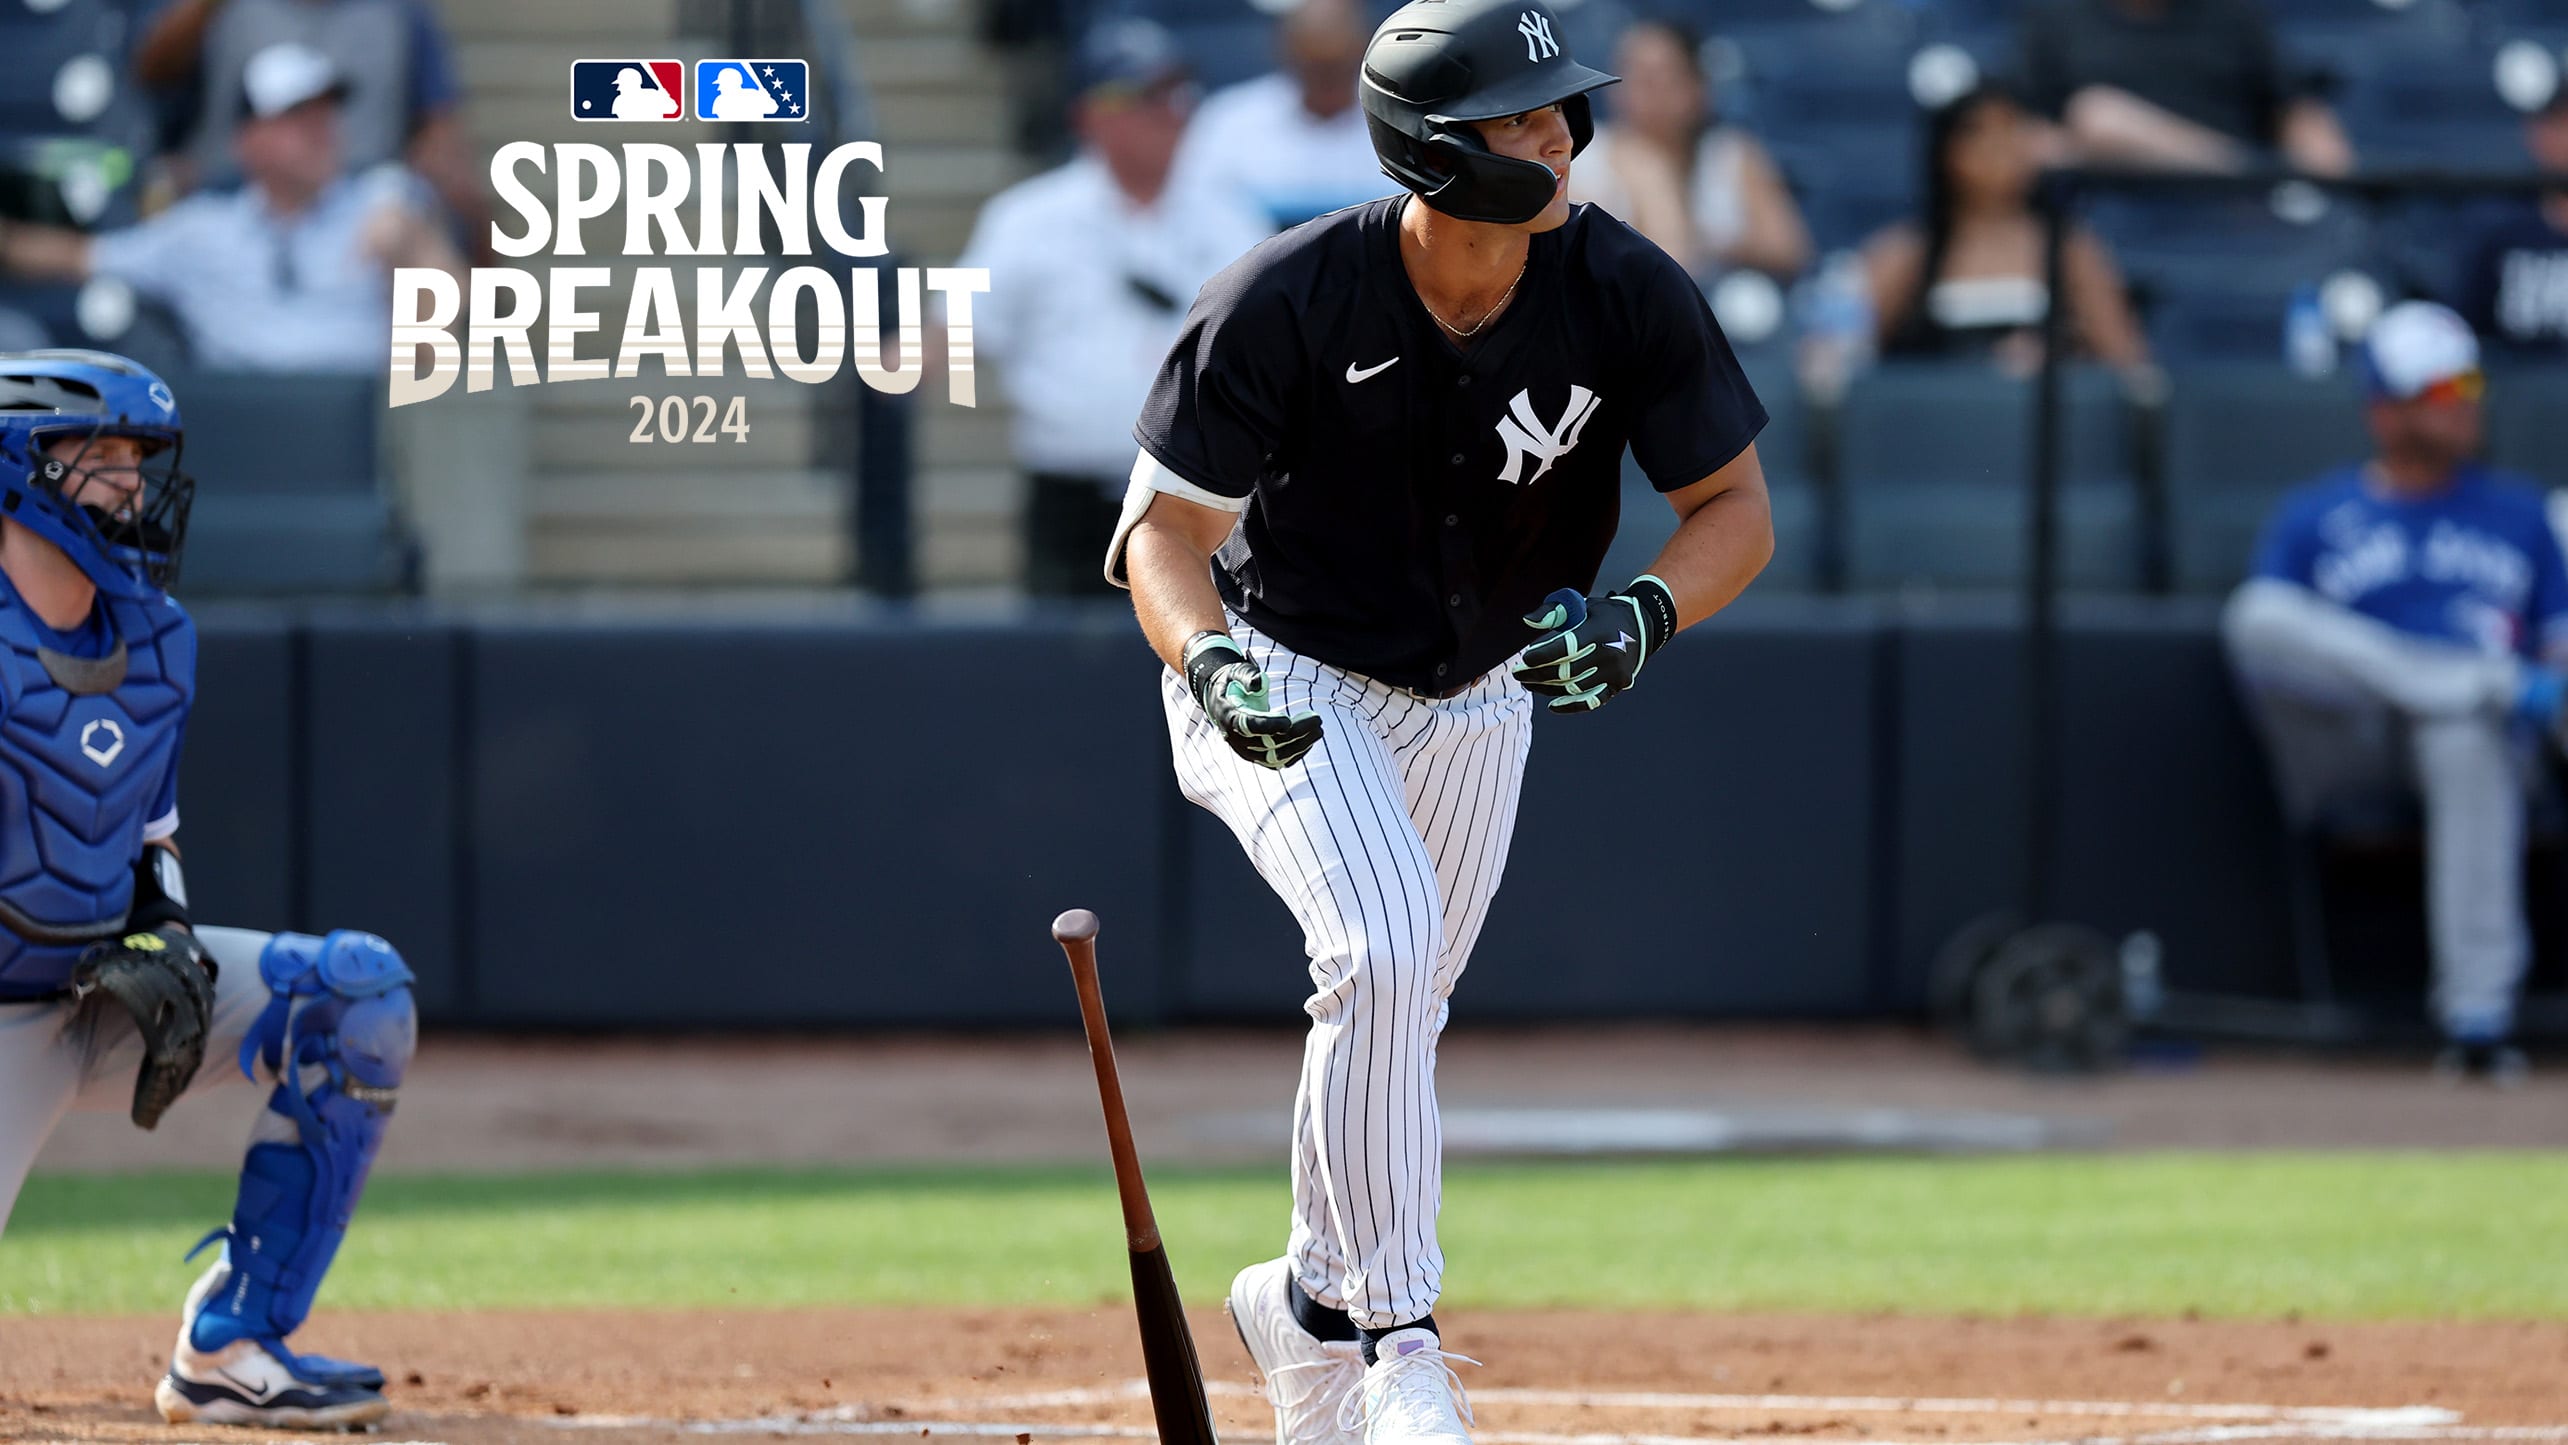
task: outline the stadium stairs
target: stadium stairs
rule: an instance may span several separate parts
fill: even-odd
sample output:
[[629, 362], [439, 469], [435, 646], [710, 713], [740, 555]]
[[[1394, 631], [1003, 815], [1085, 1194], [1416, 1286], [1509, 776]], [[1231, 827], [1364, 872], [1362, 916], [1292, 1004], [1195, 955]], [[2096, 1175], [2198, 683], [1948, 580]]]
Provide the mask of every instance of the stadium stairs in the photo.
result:
[[[529, 392], [526, 580], [539, 585], [826, 585], [850, 576], [849, 493], [835, 422], [823, 410], [839, 392], [781, 382], [744, 382], [736, 376], [717, 382], [585, 382]], [[1006, 105], [1000, 74], [973, 39], [968, 9], [909, 0], [847, 0], [886, 149], [893, 243], [912, 264], [952, 264], [982, 199], [1021, 173], [1004, 140]], [[457, 43], [478, 142], [601, 140], [567, 116], [563, 102], [564, 58], [590, 52], [610, 33], [620, 46], [691, 59], [723, 51], [720, 9], [668, 0], [583, 0], [531, 6], [516, 0], [445, 0], [440, 10]], [[919, 468], [915, 492], [921, 584], [938, 588], [994, 583], [1014, 574], [1016, 489], [1006, 462], [1003, 410], [987, 403], [976, 413], [949, 406], [922, 389]], [[633, 445], [630, 396], [748, 395], [749, 443]], [[596, 306], [613, 329], [641, 260], [620, 258], [621, 209], [588, 226], [595, 257], [618, 281]]]

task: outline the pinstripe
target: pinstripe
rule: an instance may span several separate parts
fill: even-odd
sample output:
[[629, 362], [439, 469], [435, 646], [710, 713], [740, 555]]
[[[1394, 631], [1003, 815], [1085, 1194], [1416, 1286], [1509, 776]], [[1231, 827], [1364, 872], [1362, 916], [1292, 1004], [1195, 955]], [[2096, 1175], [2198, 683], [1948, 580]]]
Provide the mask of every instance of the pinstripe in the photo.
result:
[[1531, 699], [1501, 670], [1447, 700], [1428, 699], [1304, 658], [1234, 619], [1233, 633], [1266, 674], [1278, 705], [1319, 712], [1324, 736], [1297, 767], [1280, 773], [1250, 765], [1231, 753], [1173, 672], [1162, 675], [1175, 772], [1186, 797], [1220, 817], [1302, 926], [1312, 991], [1304, 1006], [1313, 1020], [1293, 1112], [1291, 1253], [1301, 1285], [1323, 1304], [1346, 1308], [1359, 1325], [1382, 1328], [1430, 1313], [1444, 1272], [1434, 1225], [1441, 1200], [1441, 1130], [1432, 1089], [1438, 1038], [1458, 979], [1503, 868], [1530, 736]]

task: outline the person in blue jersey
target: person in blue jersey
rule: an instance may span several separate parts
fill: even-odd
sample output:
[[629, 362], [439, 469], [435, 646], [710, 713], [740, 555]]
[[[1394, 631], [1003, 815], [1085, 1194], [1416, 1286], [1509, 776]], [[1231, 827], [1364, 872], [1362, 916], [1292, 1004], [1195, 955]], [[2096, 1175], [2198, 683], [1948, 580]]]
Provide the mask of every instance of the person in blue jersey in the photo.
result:
[[2540, 745], [2559, 746], [2568, 662], [2568, 570], [2536, 486], [2480, 464], [2482, 376], [2476, 339], [2459, 314], [2431, 302], [2405, 302], [2382, 313], [2360, 353], [2376, 456], [2321, 477], [2287, 496], [2267, 525], [2249, 579], [2230, 600], [2223, 622], [2230, 655], [2266, 734], [2289, 812], [2304, 820], [2345, 794], [2411, 786], [2424, 800], [2434, 1013], [2449, 1043], [2438, 1068], [2504, 1085], [2521, 1081], [2526, 1066], [2510, 1035], [2530, 947], [2520, 887], [2526, 801]]
[[0, 355], [0, 1230], [42, 1142], [69, 1109], [124, 1108], [147, 1130], [179, 1096], [241, 1074], [271, 1086], [252, 1128], [233, 1217], [198, 1245], [221, 1247], [186, 1298], [179, 1337], [155, 1401], [168, 1421], [327, 1429], [367, 1426], [387, 1413], [380, 1370], [288, 1348], [346, 1231], [416, 1041], [410, 969], [382, 938], [351, 930], [318, 936], [201, 926], [191, 920], [177, 839], [179, 754], [196, 682], [197, 639], [189, 616], [167, 595], [182, 552], [194, 484], [180, 468], [182, 414], [167, 384], [133, 361], [97, 352], [58, 350]]

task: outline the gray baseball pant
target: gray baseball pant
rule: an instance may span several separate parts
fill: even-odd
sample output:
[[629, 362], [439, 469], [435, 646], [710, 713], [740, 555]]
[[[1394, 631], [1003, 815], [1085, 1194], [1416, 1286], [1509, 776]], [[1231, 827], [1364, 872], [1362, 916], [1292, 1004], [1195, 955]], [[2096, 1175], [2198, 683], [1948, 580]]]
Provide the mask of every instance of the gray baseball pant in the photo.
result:
[[2533, 760], [2511, 712], [2523, 680], [2521, 661], [2407, 634], [2290, 583], [2258, 578], [2239, 588], [2224, 611], [2223, 632], [2230, 656], [2268, 743], [2288, 817], [2303, 823], [2335, 797], [2402, 787], [2414, 789], [2424, 800], [2434, 1012], [2448, 1034], [2501, 1035], [2509, 1029], [2530, 950], [2521, 889], [2525, 807]]

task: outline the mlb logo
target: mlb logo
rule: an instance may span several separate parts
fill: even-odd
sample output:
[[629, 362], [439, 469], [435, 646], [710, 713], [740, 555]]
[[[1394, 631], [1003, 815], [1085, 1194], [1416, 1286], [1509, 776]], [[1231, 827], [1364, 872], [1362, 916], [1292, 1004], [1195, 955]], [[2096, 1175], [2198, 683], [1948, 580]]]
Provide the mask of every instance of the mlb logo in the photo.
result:
[[764, 121], [799, 121], [807, 118], [807, 66], [802, 60], [774, 59], [715, 59], [696, 62], [696, 96], [694, 113], [698, 119], [731, 122]]
[[684, 65], [678, 60], [621, 59], [617, 60], [579, 60], [572, 63], [570, 81], [570, 109], [573, 119], [584, 121], [671, 121], [685, 118], [683, 91]]

